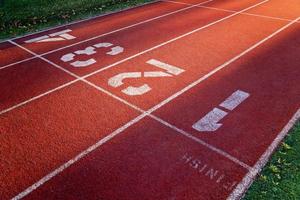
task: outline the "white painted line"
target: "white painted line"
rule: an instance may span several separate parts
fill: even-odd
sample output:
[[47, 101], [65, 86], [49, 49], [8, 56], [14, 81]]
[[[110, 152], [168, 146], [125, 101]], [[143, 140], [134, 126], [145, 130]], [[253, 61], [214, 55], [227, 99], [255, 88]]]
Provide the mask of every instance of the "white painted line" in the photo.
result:
[[231, 111], [233, 110], [244, 101], [250, 96], [250, 94], [240, 90], [235, 91], [230, 97], [229, 97], [223, 102], [219, 105], [222, 107], [227, 109]]
[[300, 118], [300, 109], [298, 109], [298, 110], [277, 136], [271, 144], [260, 158], [256, 163], [253, 168], [249, 171], [243, 179], [236, 187], [227, 199], [228, 200], [236, 200], [240, 199], [251, 185], [255, 178], [260, 172], [266, 164], [270, 158], [272, 154], [279, 145], [280, 143]]
[[[79, 41], [79, 42], [64, 46], [65, 47], [58, 48], [47, 52], [42, 54], [40, 54], [40, 56], [44, 56], [61, 50], [77, 45], [83, 43], [100, 38], [114, 33], [118, 32], [134, 27], [144, 24], [148, 23], [149, 22], [154, 21], [158, 19], [184, 11], [190, 9], [199, 5], [202, 5], [209, 2], [214, 1], [212, 0], [207, 0], [209, 1], [202, 2], [198, 4], [189, 6], [181, 9], [164, 14], [159, 16], [142, 21], [134, 24], [117, 29], [100, 35], [94, 36], [96, 37], [89, 38], [85, 40]], [[7, 65], [0, 68], [0, 70], [3, 68], [5, 68], [13, 66], [14, 65], [13, 63], [8, 65]], [[8, 42], [13, 40], [7, 40]], [[19, 64], [22, 61], [18, 61]], [[25, 63], [25, 60], [24, 61]]]
[[87, 149], [83, 151], [75, 157], [62, 165], [50, 173], [45, 176], [37, 182], [32, 185], [11, 199], [12, 200], [18, 200], [23, 198], [36, 189], [43, 185], [43, 184], [59, 174], [72, 165], [87, 155], [113, 138], [121, 133], [129, 127], [136, 123], [142, 119], [146, 116], [146, 114], [142, 114], [137, 117], [122, 126], [107, 136], [100, 140], [98, 142], [91, 146]]
[[18, 108], [23, 106], [29, 103], [39, 99], [45, 96], [54, 92], [62, 89], [66, 87], [75, 83], [76, 82], [80, 81], [80, 79], [76, 79], [74, 80], [62, 85], [47, 91], [47, 92], [41, 94], [33, 97], [27, 100], [13, 106], [6, 109], [0, 111], [0, 115], [4, 114]]
[[[245, 12], [240, 14], [244, 15], [253, 16], [263, 18], [271, 19], [275, 20], [284, 21], [290, 22], [294, 20], [290, 19], [277, 17], [274, 17], [265, 15], [255, 14]], [[200, 8], [204, 8], [208, 9], [221, 11], [233, 13], [237, 12], [237, 11], [225, 9], [213, 7], [211, 6], [204, 6], [198, 5], [200, 6], [196, 6]], [[189, 5], [196, 5], [194, 4], [183, 2], [168, 0], [162, 0], [160, 1], [166, 2], [178, 4]], [[298, 22], [300, 21], [296, 22], [296, 23], [300, 23]]]
[[35, 38], [25, 41], [25, 43], [30, 43], [37, 42], [37, 41], [49, 38], [49, 36], [45, 35], [43, 36], [42, 36]]
[[[211, 23], [197, 29], [193, 31], [172, 39], [159, 45], [153, 47], [141, 52], [129, 57], [102, 68], [93, 72], [82, 77], [84, 79], [89, 77], [100, 72], [108, 69], [125, 62], [139, 56], [163, 46], [180, 39], [193, 33], [209, 27], [225, 20], [235, 16], [243, 12], [268, 1], [269, 0], [265, 0], [265, 1], [259, 3], [242, 10], [238, 12], [223, 18]], [[21, 106], [25, 105], [25, 103], [23, 102], [1, 111], [0, 110], [0, 115], [10, 111]], [[38, 98], [34, 97], [30, 99], [25, 101], [26, 102], [30, 102]], [[31, 54], [36, 55], [35, 57], [42, 57], [42, 55], [38, 55], [33, 52], [30, 51]], [[9, 42], [17, 46], [18, 46], [18, 44], [14, 42], [9, 40]], [[71, 85], [69, 84], [68, 83], [58, 87], [64, 88], [62, 87], [65, 85]], [[21, 47], [19, 48], [26, 49], [25, 51], [27, 51], [27, 49], [21, 46], [18, 47]], [[39, 97], [42, 97], [46, 95], [40, 94]], [[44, 94], [50, 94], [49, 91]], [[53, 89], [54, 92], [57, 89]], [[53, 65], [57, 65], [53, 63], [52, 61]]]
[[[42, 36], [28, 40], [25, 41], [25, 43], [35, 43], [52, 42], [66, 40], [71, 40], [77, 38], [67, 33], [72, 31], [71, 29], [67, 29], [62, 31], [61, 31], [47, 35]], [[60, 37], [55, 37], [55, 36], [59, 36]]]
[[148, 113], [148, 116], [163, 124], [179, 133], [180, 133], [188, 138], [189, 138], [198, 143], [221, 155], [225, 157], [235, 163], [243, 167], [248, 170], [251, 170], [251, 167], [243, 162], [234, 157], [222, 150], [215, 147], [216, 146], [211, 145], [196, 137], [192, 135], [181, 129], [180, 129], [173, 125], [169, 123], [154, 115]]
[[[126, 9], [116, 12], [116, 13], [131, 9], [138, 7], [139, 7], [153, 3], [160, 2], [158, 1], [164, 2], [175, 3], [188, 5], [197, 7], [210, 9], [215, 10], [223, 11], [232, 13], [236, 13], [237, 11], [230, 10], [212, 7], [199, 5], [200, 4], [193, 4], [168, 0], [159, 0], [157, 1], [156, 1], [148, 3], [138, 6]], [[13, 40], [31, 35], [43, 32], [57, 28], [74, 24], [84, 21], [87, 21], [96, 18], [101, 17], [106, 15], [107, 14], [103, 15], [102, 15], [90, 18], [91, 19], [82, 20], [72, 23], [56, 27], [48, 29], [38, 32], [30, 34], [15, 38], [11, 39], [12, 40]], [[274, 17], [263, 15], [247, 13], [248, 12], [244, 12], [239, 14], [253, 16], [264, 18], [275, 19], [273, 20], [287, 21], [291, 22], [293, 20], [282, 18]], [[17, 64], [31, 60], [37, 57], [34, 57], [36, 56], [19, 61], [0, 67], [0, 70], [13, 66]], [[63, 49], [65, 48], [60, 48], [58, 49], [57, 49], [41, 54], [43, 56]], [[211, 2], [209, 1], [207, 2], [202, 2], [205, 3]], [[115, 12], [114, 13], [110, 13], [107, 15], [111, 14], [114, 14]], [[295, 22], [298, 23], [300, 23], [300, 21]]]
[[73, 31], [71, 29], [68, 29], [61, 31], [50, 34], [48, 35], [52, 37], [53, 36], [57, 36]]
[[15, 40], [33, 35], [41, 33], [60, 28], [64, 27], [68, 27], [68, 26], [84, 22], [96, 19], [97, 18], [102, 18], [102, 17], [115, 14], [130, 10], [142, 7], [148, 5], [160, 2], [163, 2], [160, 0], [154, 0], [154, 1], [143, 3], [142, 4], [126, 8], [115, 11], [108, 12], [103, 14], [95, 15], [96, 16], [85, 18], [87, 19], [78, 20], [60, 25], [55, 26], [38, 31], [31, 33], [25, 34], [21, 36], [10, 38], [7, 39], [2, 41], [0, 39], [0, 43], [2, 43], [11, 40]]
[[197, 32], [198, 32], [209, 27], [214, 25], [231, 18], [243, 12], [251, 9], [269, 1], [270, 0], [265, 0], [261, 2], [249, 7], [242, 10], [233, 14], [220, 19], [203, 26], [182, 35], [174, 38], [165, 42], [148, 49], [122, 60], [107, 66], [93, 72], [87, 75], [83, 76], [83, 78], [87, 78], [102, 71], [106, 70], [120, 64], [139, 56], [154, 50], [173, 42]]
[[171, 64], [164, 63], [155, 59], [150, 59], [152, 60], [148, 60], [146, 63], [153, 65], [157, 67], [165, 70], [169, 73], [174, 75], [178, 75], [184, 72], [186, 70], [181, 69], [181, 68], [170, 65]]
[[[97, 89], [104, 92], [125, 103], [125, 104], [134, 106], [137, 110], [141, 110], [143, 113], [139, 116], [129, 122], [112, 133], [106, 137], [98, 141], [97, 143], [81, 153], [77, 156], [61, 166], [41, 179], [37, 182], [13, 198], [13, 200], [21, 199], [55, 176], [57, 175], [70, 166], [85, 156], [89, 153], [97, 148], [120, 133], [128, 127], [135, 123], [139, 121], [147, 115], [154, 116], [150, 114], [159, 108], [178, 96], [194, 86], [198, 81], [199, 83], [203, 81], [203, 77], [197, 81], [186, 87], [182, 90], [176, 93], [166, 100], [157, 105], [145, 112], [133, 105], [103, 89], [91, 83], [84, 79], [79, 77], [79, 79], [83, 81]], [[278, 30], [263, 40], [259, 42], [245, 51], [224, 64], [224, 67], [228, 65], [255, 48], [266, 41], [285, 29], [291, 25], [300, 18], [299, 18]], [[207, 78], [213, 74], [209, 73], [208, 76], [203, 76]], [[46, 61], [48, 60], [42, 57], [40, 58]], [[73, 74], [64, 69], [61, 69], [69, 73]], [[55, 67], [59, 67], [53, 63]], [[212, 149], [216, 147], [211, 146]], [[50, 63], [52, 61], [47, 61]], [[15, 42], [9, 41], [13, 43]]]
[[222, 69], [226, 67], [240, 58], [251, 51], [267, 41], [275, 36], [292, 25], [293, 24], [298, 20], [300, 19], [300, 17], [282, 27], [265, 38], [255, 44], [239, 54], [221, 65], [217, 67], [213, 70], [207, 74], [195, 81], [176, 93], [171, 96], [155, 106], [151, 109], [150, 108], [149, 112], [152, 112], [176, 98], [190, 89], [194, 87], [203, 81], [207, 79]]

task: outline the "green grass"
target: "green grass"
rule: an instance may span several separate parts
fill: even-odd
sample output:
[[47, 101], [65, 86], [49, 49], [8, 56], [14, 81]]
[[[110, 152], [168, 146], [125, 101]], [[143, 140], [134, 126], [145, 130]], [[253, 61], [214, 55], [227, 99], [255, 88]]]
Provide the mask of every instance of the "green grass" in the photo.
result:
[[86, 18], [91, 16], [121, 9], [147, 2], [152, 0], [68, 0], [51, 0], [53, 1], [45, 0], [0, 0], [0, 39], [4, 39], [21, 35], [26, 33], [33, 32], [49, 27], [80, 19]]
[[286, 138], [284, 142], [281, 146], [273, 156], [262, 172], [262, 173], [249, 189], [244, 198], [244, 200], [300, 200], [300, 123], [298, 123]]
[[[70, 1], [62, 0], [0, 0], [0, 40], [21, 35], [26, 33], [33, 32], [49, 27], [92, 16], [136, 5], [147, 2], [152, 0], [68, 0]], [[244, 200], [270, 200], [274, 199], [286, 200], [300, 200], [300, 124], [299, 122], [287, 137], [282, 145], [274, 155], [261, 174], [251, 187], [244, 198]]]

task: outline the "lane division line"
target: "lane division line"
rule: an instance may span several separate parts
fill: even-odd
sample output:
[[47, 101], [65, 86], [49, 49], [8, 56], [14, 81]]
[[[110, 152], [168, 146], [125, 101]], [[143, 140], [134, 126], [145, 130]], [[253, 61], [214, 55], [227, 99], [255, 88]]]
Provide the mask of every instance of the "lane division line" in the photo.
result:
[[[269, 1], [270, 0], [266, 0], [259, 3], [249, 7], [231, 15], [225, 17], [216, 21], [206, 25], [187, 33], [160, 44], [148, 49], [136, 54], [119, 61], [95, 71], [91, 73], [81, 77], [82, 78], [84, 79], [89, 77], [100, 72], [108, 69], [125, 62], [139, 56], [151, 51], [159, 48], [170, 43], [180, 39], [193, 33], [209, 27], [235, 16], [247, 10], [251, 9], [264, 3]], [[34, 100], [38, 99], [37, 97], [33, 97], [21, 103], [15, 105], [6, 109], [0, 111], [0, 115], [1, 115], [19, 107], [25, 105], [25, 104], [33, 101]], [[14, 42], [15, 41], [8, 40], [8, 42], [9, 42], [17, 46], [18, 46], [28, 52], [37, 57], [42, 57], [42, 55], [39, 55]], [[61, 89], [72, 84], [68, 83], [67, 83], [60, 86], [58, 87]], [[51, 93], [49, 91], [39, 95], [38, 94], [39, 98]], [[58, 88], [55, 88], [51, 90], [53, 91], [53, 92], [58, 90]], [[64, 69], [62, 70], [68, 73], [67, 70]], [[70, 72], [74, 76], [78, 77], [78, 76]], [[57, 65], [55, 63], [51, 62], [51, 64]], [[57, 67], [60, 68], [62, 67]]]
[[[189, 5], [188, 7], [182, 8], [178, 10], [174, 11], [155, 17], [127, 26], [108, 32], [80, 41], [72, 44], [68, 45], [49, 51], [45, 53], [40, 54], [36, 53], [37, 55], [44, 56], [61, 50], [74, 46], [84, 43], [109, 35], [125, 30], [150, 22], [154, 21], [161, 18], [167, 17], [167, 16], [182, 12], [184, 11], [204, 4], [212, 1], [214, 0], [209, 0], [193, 5]], [[0, 70], [13, 66], [16, 64], [17, 64], [31, 60], [35, 58], [37, 58], [37, 56], [34, 56], [23, 60], [0, 67]], [[14, 41], [12, 40], [7, 40], [7, 42]]]
[[[77, 156], [66, 163], [62, 165], [58, 168], [41, 179], [37, 182], [26, 189], [13, 198], [13, 200], [21, 199], [55, 176], [62, 172], [62, 171], [70, 166], [85, 156], [89, 153], [94, 150], [120, 133], [127, 128], [136, 123], [147, 116], [158, 118], [150, 114], [167, 103], [174, 99], [188, 90], [211, 76], [218, 71], [222, 69], [257, 47], [273, 37], [281, 32], [293, 24], [297, 22], [300, 18], [299, 17], [276, 31], [270, 35], [241, 53], [228, 61], [214, 70], [191, 84], [160, 103], [147, 111], [142, 113], [142, 114], [130, 121], [121, 127], [104, 138], [100, 140], [89, 148], [81, 153]], [[81, 76], [79, 79], [83, 81], [87, 83], [90, 81], [84, 80]], [[124, 102], [128, 105], [133, 105], [124, 100], [123, 100], [121, 101]], [[166, 126], [171, 127], [163, 121]], [[48, 60], [42, 57], [41, 57], [42, 60]], [[92, 83], [88, 85], [90, 85], [94, 87]], [[69, 72], [67, 70], [63, 69], [64, 71]], [[118, 99], [122, 99], [119, 96]], [[251, 168], [250, 171], [254, 171]], [[109, 91], [108, 93], [112, 94]], [[97, 88], [101, 87], [97, 86]], [[62, 67], [57, 66], [60, 68]], [[182, 133], [181, 131], [178, 132]], [[112, 95], [115, 96], [117, 95]]]
[[236, 187], [227, 199], [228, 200], [236, 200], [240, 199], [251, 185], [257, 176], [258, 175], [269, 160], [271, 156], [280, 143], [285, 137], [288, 133], [293, 127], [300, 119], [300, 107], [290, 120], [284, 127], [271, 144], [259, 159], [251, 170], [245, 175], [243, 179]]

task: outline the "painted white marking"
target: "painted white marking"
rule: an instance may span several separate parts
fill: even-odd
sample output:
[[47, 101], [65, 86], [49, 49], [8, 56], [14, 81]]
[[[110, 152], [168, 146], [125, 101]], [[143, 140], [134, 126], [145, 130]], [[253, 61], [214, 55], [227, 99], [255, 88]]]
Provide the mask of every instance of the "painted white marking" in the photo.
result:
[[[218, 108], [215, 108], [207, 114], [193, 125], [192, 127], [196, 130], [200, 132], [205, 132], [203, 131], [211, 132], [215, 131], [220, 128], [223, 124], [217, 123], [222, 119], [223, 119], [228, 113]], [[230, 96], [224, 101], [219, 105], [231, 111], [234, 109], [250, 96], [251, 95], [241, 90], [237, 90]]]
[[242, 196], [250, 186], [254, 180], [263, 168], [266, 165], [272, 154], [281, 142], [296, 123], [296, 122], [300, 120], [300, 107], [277, 136], [266, 150], [261, 156], [252, 169], [246, 174], [242, 180], [235, 188], [232, 192], [227, 199], [228, 200], [237, 200], [241, 199]]
[[233, 110], [240, 104], [247, 99], [250, 95], [250, 94], [240, 90], [238, 90], [235, 92], [223, 102], [219, 105], [222, 107], [232, 111]]
[[[65, 62], [68, 62], [74, 59], [75, 55], [92, 55], [96, 53], [95, 48], [109, 47], [113, 45], [114, 44], [108, 43], [97, 43], [99, 44], [94, 44], [96, 45], [86, 47], [84, 50], [78, 50], [74, 52], [76, 54], [70, 53], [69, 53], [61, 57], [61, 60]], [[85, 61], [80, 61], [78, 60], [71, 63], [70, 64], [75, 67], [86, 67], [96, 63], [97, 61], [93, 58], [92, 58]], [[111, 48], [111, 51], [106, 54], [112, 55], [116, 55], [123, 52], [124, 50], [125, 49], [119, 46], [118, 46]]]
[[65, 62], [68, 62], [73, 60], [75, 56], [75, 54], [71, 53], [69, 53], [61, 57], [61, 60]]
[[118, 87], [122, 85], [123, 85], [123, 80], [129, 78], [138, 78], [142, 77], [142, 73], [140, 72], [125, 72], [127, 73], [122, 73], [114, 76], [112, 77], [108, 80], [108, 84], [113, 87]]
[[130, 86], [125, 89], [122, 90], [122, 92], [130, 96], [142, 95], [150, 91], [152, 89], [146, 84], [143, 85], [139, 87]]
[[84, 55], [82, 54], [88, 55], [92, 55], [96, 53], [95, 48], [93, 47], [86, 47], [85, 50], [80, 50], [73, 52], [78, 55]]
[[42, 36], [35, 38], [25, 41], [25, 43], [31, 43], [46, 39], [50, 38], [48, 37], [50, 36], [45, 35], [43, 36]]
[[64, 41], [65, 39], [60, 37], [57, 37], [53, 38], [48, 38], [41, 40], [35, 42], [37, 43], [52, 42], [60, 41]]
[[87, 67], [88, 66], [96, 63], [96, 60], [92, 59], [88, 59], [90, 60], [82, 61], [77, 61], [70, 63], [72, 66], [80, 68], [78, 67]]
[[112, 46], [114, 44], [108, 43], [100, 43], [93, 45], [93, 46], [97, 48], [108, 47]]
[[51, 37], [55, 36], [59, 36], [63, 34], [65, 34], [72, 31], [73, 30], [67, 29], [62, 31], [61, 31], [50, 34], [48, 35]]
[[[232, 13], [237, 13], [238, 11], [231, 10], [212, 7], [206, 6], [200, 6], [206, 3], [213, 1], [211, 0], [197, 4], [192, 4], [180, 2], [171, 1], [165, 0], [161, 0], [165, 2], [184, 4], [190, 6], [186, 8], [183, 8], [184, 10], [188, 8], [189, 9], [195, 7], [205, 8], [215, 10], [219, 10]], [[65, 26], [73, 24], [80, 23], [84, 21], [86, 21], [103, 16], [101, 15], [99, 16], [94, 17], [87, 19], [81, 20], [71, 23], [70, 23], [52, 28], [47, 29], [33, 33], [24, 35], [25, 36], [16, 37], [9, 40], [17, 40], [15, 39], [26, 37], [35, 34], [51, 30]], [[244, 15], [255, 16], [257, 17], [270, 19], [284, 21], [291, 22], [294, 20], [283, 18], [275, 17], [263, 15], [255, 14], [244, 12], [239, 14]], [[47, 53], [39, 54], [42, 56], [47, 55], [54, 52], [59, 51], [66, 48], [82, 43], [87, 42], [86, 40], [83, 40], [78, 43], [67, 45], [63, 47], [46, 52]], [[8, 64], [1, 67], [0, 66], [0, 70], [25, 62], [33, 59], [37, 57], [33, 55], [33, 57], [18, 61], [17, 62]], [[96, 36], [98, 38], [120, 31], [124, 30], [128, 28], [134, 27], [135, 26], [131, 26], [129, 27], [125, 27], [111, 32]], [[147, 4], [154, 3], [158, 1], [148, 2]], [[89, 38], [88, 41], [95, 39], [97, 38]], [[295, 22], [300, 24], [300, 21]], [[170, 14], [175, 14], [171, 12]], [[181, 11], [181, 9], [177, 11]], [[166, 16], [162, 16], [160, 17], [164, 17]], [[136, 25], [140, 25], [139, 23]], [[148, 21], [144, 23], [146, 23], [149, 21], [145, 20]], [[128, 8], [131, 9], [133, 8]], [[126, 10], [128, 9], [123, 9]]]
[[61, 34], [60, 37], [65, 38], [67, 40], [71, 40], [77, 38], [69, 34]]
[[[25, 43], [34, 43], [51, 42], [67, 40], [71, 40], [77, 38], [67, 33], [73, 31], [69, 29], [66, 30], [65, 30], [50, 34], [35, 38], [25, 41]], [[59, 37], [54, 37], [57, 36]]]
[[[170, 74], [166, 73], [165, 72], [157, 71], [144, 72], [143, 75], [148, 78], [167, 77], [173, 76], [171, 74], [174, 74], [177, 75], [185, 71], [181, 69], [153, 59], [146, 62], [146, 63], [150, 64], [168, 71]], [[139, 78], [143, 77], [141, 72], [124, 72], [126, 73], [121, 73], [116, 75], [112, 77], [108, 80], [108, 85], [112, 86], [113, 87], [118, 87], [122, 85], [123, 84], [123, 80], [129, 78]], [[152, 89], [146, 84], [143, 85], [139, 87], [130, 86], [125, 89], [122, 90], [122, 92], [130, 96], [142, 95], [150, 91]]]
[[[76, 54], [70, 53], [65, 55], [61, 57], [61, 60], [65, 62], [68, 62], [74, 60], [75, 54], [80, 55], [84, 54], [87, 55], [91, 55], [96, 53], [96, 52], [94, 47], [88, 47], [83, 50], [79, 50], [74, 52]], [[71, 63], [70, 64], [75, 67], [85, 67], [93, 64], [96, 63], [96, 60], [92, 59], [89, 59], [85, 61], [75, 61]]]
[[154, 59], [152, 59], [146, 62], [147, 63], [153, 65], [157, 67], [165, 70], [169, 73], [174, 75], [178, 75], [185, 71], [185, 70], [182, 69], [168, 64], [164, 63]]
[[168, 77], [173, 76], [169, 74], [164, 72], [158, 71], [154, 71], [152, 72], [144, 72], [144, 77]]
[[118, 46], [111, 48], [111, 51], [106, 53], [106, 54], [110, 55], [114, 55], [112, 56], [117, 55], [123, 52], [124, 50], [124, 48], [119, 46]]
[[[281, 28], [274, 32], [270, 35], [249, 48], [240, 54], [236, 56], [207, 74], [171, 96], [150, 109], [145, 113], [143, 113], [134, 119], [135, 123], [141, 120], [146, 116], [152, 116], [151, 113], [158, 109], [169, 102], [187, 91], [191, 88], [200, 83], [214, 74], [257, 47], [270, 39], [290, 26], [300, 20], [300, 17], [299, 17]], [[115, 131], [109, 135], [79, 154], [75, 157], [54, 170], [12, 198], [12, 200], [18, 200], [23, 198], [47, 182], [51, 179], [59, 174], [70, 166], [78, 161], [100, 146], [104, 143], [108, 141], [123, 131], [118, 129], [118, 133]], [[84, 79], [96, 73], [101, 72], [98, 70], [82, 77], [78, 77], [74, 74], [60, 67], [61, 70], [65, 71], [68, 73], [73, 74], [77, 79], [60, 86], [30, 99], [7, 109], [0, 111], [0, 115], [10, 111], [49, 94], [60, 89], [68, 86], [80, 80], [87, 81]], [[181, 133], [189, 138], [199, 142], [199, 143], [207, 146], [211, 149], [218, 153], [227, 157], [227, 155], [235, 162], [243, 166], [242, 162], [233, 157], [229, 155], [225, 152], [213, 146], [208, 144], [201, 140], [189, 134], [180, 129], [176, 129]], [[133, 58], [134, 58], [147, 52], [154, 49], [154, 47], [122, 60], [110, 65], [105, 68], [102, 68], [102, 70], [109, 68]], [[7, 40], [11, 43], [29, 52], [35, 56], [44, 58], [10, 40]], [[237, 13], [241, 13], [245, 11], [263, 3], [268, 1], [265, 1], [249, 7], [238, 12]], [[133, 124], [127, 124], [122, 127], [127, 128]], [[112, 94], [116, 100], [120, 98]], [[164, 124], [169, 126], [171, 125], [165, 122]], [[121, 103], [126, 100], [120, 99]], [[55, 64], [53, 63], [54, 66], [60, 68]], [[95, 85], [90, 82], [89, 83], [91, 85]], [[236, 15], [236, 13], [231, 16], [231, 17]], [[213, 22], [214, 25], [217, 22]], [[50, 64], [50, 61], [46, 59]], [[97, 88], [99, 86], [93, 86]], [[245, 167], [249, 170], [250, 168]], [[159, 45], [155, 47], [158, 48]], [[105, 92], [109, 93], [108, 91]]]
[[217, 108], [215, 108], [207, 114], [201, 119], [195, 123], [192, 127], [198, 131], [201, 132], [206, 131], [210, 132], [215, 131], [223, 125], [219, 123], [218, 122], [225, 117], [228, 113]]

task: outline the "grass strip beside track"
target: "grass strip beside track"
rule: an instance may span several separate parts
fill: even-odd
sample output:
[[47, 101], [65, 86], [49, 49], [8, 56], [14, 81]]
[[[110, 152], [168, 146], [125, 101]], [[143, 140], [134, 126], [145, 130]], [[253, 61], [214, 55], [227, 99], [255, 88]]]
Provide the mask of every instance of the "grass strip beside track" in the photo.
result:
[[50, 2], [47, 0], [0, 0], [0, 40], [10, 38], [44, 29], [53, 26], [59, 25], [76, 20], [87, 18], [97, 15], [126, 8], [148, 2], [153, 0], [74, 0], [70, 1], [60, 0], [54, 0]]
[[253, 184], [245, 195], [244, 200], [275, 200], [279, 199], [286, 200], [296, 200], [300, 199], [300, 144], [300, 121], [295, 126], [290, 132], [281, 146], [272, 157], [268, 164], [266, 165], [261, 174]]

